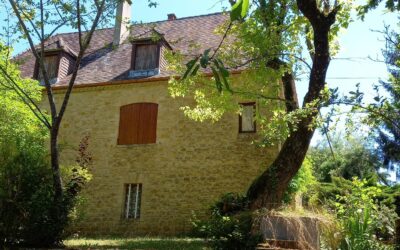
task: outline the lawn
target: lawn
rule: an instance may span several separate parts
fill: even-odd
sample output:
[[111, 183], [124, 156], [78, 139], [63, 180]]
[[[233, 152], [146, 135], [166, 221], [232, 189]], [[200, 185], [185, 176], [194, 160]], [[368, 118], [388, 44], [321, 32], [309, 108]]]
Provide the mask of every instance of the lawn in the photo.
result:
[[140, 237], [138, 238], [84, 238], [70, 239], [63, 241], [67, 248], [74, 249], [149, 249], [178, 250], [182, 249], [193, 250], [207, 250], [206, 244], [203, 239], [193, 238], [160, 238]]

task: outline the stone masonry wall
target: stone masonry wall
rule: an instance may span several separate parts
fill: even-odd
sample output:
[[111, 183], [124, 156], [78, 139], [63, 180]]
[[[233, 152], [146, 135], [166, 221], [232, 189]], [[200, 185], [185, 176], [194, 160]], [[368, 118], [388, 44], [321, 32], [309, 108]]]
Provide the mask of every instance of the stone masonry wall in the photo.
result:
[[[277, 153], [277, 148], [259, 148], [250, 144], [255, 134], [238, 134], [238, 114], [226, 114], [222, 120], [213, 124], [209, 122], [200, 123], [189, 120], [178, 108], [191, 102], [187, 99], [172, 99], [168, 93], [166, 81], [74, 89], [60, 132], [61, 160], [64, 165], [74, 162], [79, 141], [86, 135], [90, 135], [89, 150], [93, 156], [91, 171], [93, 178], [83, 192], [86, 199], [83, 219], [73, 228], [82, 234], [137, 235], [175, 235], [190, 230], [190, 219], [193, 211], [201, 215], [225, 192], [245, 192], [252, 181], [271, 161]], [[156, 144], [121, 146], [117, 144], [120, 106], [138, 102], [158, 102], [157, 140]], [[123, 219], [122, 215], [124, 207], [124, 187], [125, 183], [142, 183], [141, 219]], [[62, 94], [62, 90], [56, 92]]]

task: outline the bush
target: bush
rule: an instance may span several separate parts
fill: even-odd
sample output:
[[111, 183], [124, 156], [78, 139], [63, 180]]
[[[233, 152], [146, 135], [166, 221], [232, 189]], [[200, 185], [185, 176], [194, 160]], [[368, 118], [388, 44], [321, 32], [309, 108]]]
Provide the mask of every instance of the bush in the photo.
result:
[[293, 201], [296, 194], [301, 194], [307, 191], [313, 185], [317, 183], [316, 179], [313, 174], [312, 164], [308, 158], [305, 158], [305, 159], [301, 167], [298, 172], [293, 178], [290, 182], [286, 191], [283, 199], [283, 203], [288, 204], [292, 202]]
[[[372, 181], [354, 179], [350, 181], [339, 178], [334, 178], [332, 183], [319, 186], [317, 194], [320, 198], [318, 201], [328, 210], [330, 214], [335, 215], [335, 230], [331, 230], [331, 235], [325, 233], [323, 240], [331, 249], [336, 249], [337, 245], [344, 250], [356, 249], [354, 250], [393, 249], [392, 247], [382, 243], [393, 240], [395, 222], [398, 217], [395, 212], [393, 204], [386, 194], [386, 187], [378, 185]], [[329, 245], [333, 243], [336, 245]]]
[[351, 191], [345, 195], [337, 197], [338, 202], [336, 203], [338, 220], [339, 219], [342, 226], [344, 236], [341, 249], [361, 249], [365, 250], [372, 249], [386, 249], [387, 247], [380, 243], [380, 241], [389, 239], [394, 236], [394, 223], [397, 218], [395, 211], [382, 204], [378, 203], [375, 198], [382, 194], [382, 189], [378, 186], [366, 186], [367, 182], [354, 179], [352, 183], [353, 185]]
[[253, 214], [247, 209], [248, 205], [246, 197], [237, 194], [229, 193], [221, 198], [210, 210], [210, 217], [206, 220], [198, 220], [195, 216], [192, 222], [196, 236], [204, 237], [209, 241], [212, 248], [217, 249], [238, 250], [255, 249], [255, 246], [262, 240], [261, 235], [252, 232], [253, 222]]
[[47, 152], [42, 144], [36, 140], [25, 140], [10, 142], [7, 144], [1, 144], [0, 151], [0, 245], [14, 246], [13, 245], [32, 247], [42, 247], [53, 246], [61, 243], [64, 236], [64, 230], [70, 221], [69, 216], [75, 205], [78, 199], [76, 195], [87, 178], [78, 167], [70, 167], [70, 175], [65, 178], [67, 184], [65, 190], [63, 200], [56, 203], [54, 200], [52, 171], [51, 171]]

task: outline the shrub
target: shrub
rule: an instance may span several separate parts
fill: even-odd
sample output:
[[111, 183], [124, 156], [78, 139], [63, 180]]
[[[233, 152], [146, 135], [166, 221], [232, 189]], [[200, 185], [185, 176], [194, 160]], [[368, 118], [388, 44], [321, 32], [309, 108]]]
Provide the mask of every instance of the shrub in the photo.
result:
[[36, 140], [27, 140], [26, 138], [22, 141], [11, 141], [7, 144], [1, 144], [0, 151], [0, 245], [36, 247], [42, 247], [53, 246], [61, 243], [64, 236], [64, 230], [70, 221], [70, 214], [73, 210], [78, 199], [77, 195], [82, 185], [87, 181], [86, 171], [78, 166], [69, 167], [69, 175], [65, 176], [64, 180], [66, 184], [62, 202], [54, 202], [52, 173], [48, 158], [48, 154], [43, 144]]
[[317, 182], [316, 179], [313, 174], [312, 164], [308, 158], [305, 158], [305, 159], [301, 167], [298, 172], [290, 182], [284, 196], [283, 201], [286, 204], [292, 202], [296, 194], [301, 194], [305, 192], [313, 185]]
[[393, 208], [389, 208], [377, 199], [382, 196], [382, 187], [378, 186], [368, 186], [368, 181], [364, 180], [353, 179], [348, 189], [343, 190], [343, 194], [338, 194], [334, 202], [335, 206], [334, 211], [335, 211], [340, 230], [339, 234], [341, 239], [340, 248], [344, 250], [351, 249], [369, 250], [378, 249], [392, 249], [388, 246], [381, 243], [383, 242], [393, 238], [394, 230], [394, 222], [398, 218]]
[[192, 222], [195, 231], [198, 236], [204, 237], [209, 241], [212, 248], [215, 249], [239, 250], [254, 249], [257, 244], [261, 241], [261, 235], [254, 233], [252, 229], [253, 225], [253, 214], [247, 209], [248, 205], [246, 197], [237, 194], [229, 193], [221, 198], [210, 210], [210, 217], [206, 220], [198, 220], [195, 216]]

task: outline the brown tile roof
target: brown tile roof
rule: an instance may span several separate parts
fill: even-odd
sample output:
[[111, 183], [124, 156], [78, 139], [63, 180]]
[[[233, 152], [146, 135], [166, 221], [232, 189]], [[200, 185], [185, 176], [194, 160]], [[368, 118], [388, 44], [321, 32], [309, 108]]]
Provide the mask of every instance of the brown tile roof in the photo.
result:
[[[220, 42], [221, 36], [216, 34], [215, 29], [227, 22], [229, 15], [222, 13], [215, 13], [206, 15], [182, 18], [169, 21], [169, 20], [143, 24], [136, 24], [131, 27], [131, 38], [136, 39], [141, 39], [156, 32], [162, 36], [174, 50], [177, 50], [186, 55], [202, 53], [206, 48], [216, 48]], [[128, 42], [123, 43], [116, 48], [111, 46], [112, 44], [114, 28], [108, 28], [95, 31], [92, 38], [90, 46], [83, 57], [80, 69], [75, 83], [79, 85], [120, 81], [128, 78], [127, 76], [130, 69], [132, 44]], [[49, 40], [45, 49], [62, 49], [76, 53], [79, 49], [77, 33], [66, 33], [56, 35]], [[23, 77], [33, 77], [35, 61], [29, 50], [16, 57], [16, 60], [20, 62], [20, 67]], [[70, 75], [60, 80], [55, 86], [67, 85]], [[152, 77], [153, 78], [165, 77], [170, 74], [165, 70], [161, 68], [160, 74]]]

